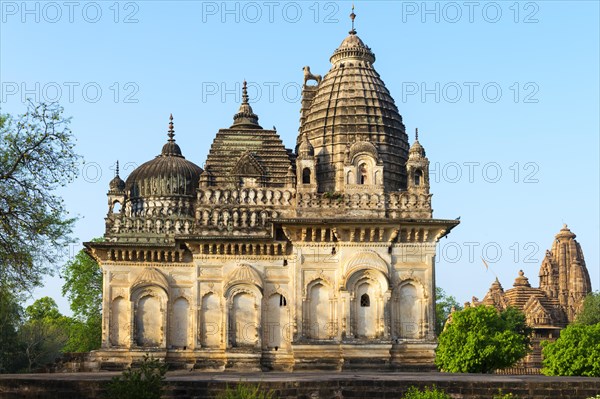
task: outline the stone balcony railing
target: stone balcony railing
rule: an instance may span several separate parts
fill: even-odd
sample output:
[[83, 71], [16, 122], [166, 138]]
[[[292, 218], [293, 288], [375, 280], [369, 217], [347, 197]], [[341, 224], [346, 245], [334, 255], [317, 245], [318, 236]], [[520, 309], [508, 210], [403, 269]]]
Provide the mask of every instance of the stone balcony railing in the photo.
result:
[[106, 234], [113, 237], [133, 235], [168, 236], [197, 234], [204, 235], [245, 233], [270, 230], [271, 221], [281, 217], [331, 217], [346, 215], [351, 217], [398, 218], [432, 218], [431, 194], [409, 191], [386, 193], [348, 193], [344, 194], [330, 193], [297, 192], [288, 189], [245, 188], [240, 190], [230, 189], [207, 189], [198, 191], [198, 200], [195, 204], [195, 217], [190, 214], [194, 208], [193, 202], [149, 200], [143, 207], [126, 204], [124, 212], [109, 215], [106, 219]]
[[233, 189], [224, 189], [212, 188], [202, 189], [198, 191], [198, 199], [197, 206], [210, 205], [239, 205], [285, 207], [289, 207], [293, 205], [293, 199], [295, 195], [295, 190], [291, 189], [277, 189], [254, 187], [253, 188]]
[[299, 214], [307, 216], [317, 212], [324, 213], [333, 211], [338, 215], [340, 211], [358, 214], [373, 214], [373, 216], [383, 216], [393, 218], [432, 218], [431, 199], [431, 194], [424, 193], [403, 191], [404, 192], [380, 193], [355, 193], [351, 194], [325, 193], [297, 193], [297, 210]]

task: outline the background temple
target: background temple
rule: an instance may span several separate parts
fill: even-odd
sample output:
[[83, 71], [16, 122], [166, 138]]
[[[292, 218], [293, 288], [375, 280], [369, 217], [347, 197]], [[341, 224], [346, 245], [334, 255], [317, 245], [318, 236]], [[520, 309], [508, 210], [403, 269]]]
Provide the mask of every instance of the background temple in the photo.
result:
[[582, 250], [573, 233], [565, 225], [555, 237], [551, 250], [547, 251], [539, 271], [540, 283], [540, 288], [532, 288], [528, 280], [521, 269], [511, 289], [505, 291], [497, 278], [492, 284], [488, 292], [482, 301], [474, 301], [474, 305], [482, 304], [494, 306], [500, 310], [504, 309], [508, 306], [516, 307], [525, 313], [528, 324], [534, 329], [533, 350], [522, 362], [524, 367], [540, 368], [542, 359], [540, 343], [545, 340], [553, 341], [559, 336], [560, 330], [570, 323], [574, 321], [586, 295], [591, 292], [591, 285]]

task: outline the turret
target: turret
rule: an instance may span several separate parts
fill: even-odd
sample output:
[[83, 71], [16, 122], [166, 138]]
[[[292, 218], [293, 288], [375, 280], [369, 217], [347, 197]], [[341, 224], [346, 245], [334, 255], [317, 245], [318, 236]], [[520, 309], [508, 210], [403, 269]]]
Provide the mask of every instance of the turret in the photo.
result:
[[429, 172], [429, 161], [423, 147], [419, 142], [418, 137], [418, 127], [415, 133], [415, 141], [409, 151], [409, 157], [406, 165], [407, 169], [408, 182], [407, 186], [408, 190], [428, 194], [430, 189]]
[[109, 186], [109, 190], [107, 194], [108, 198], [108, 214], [109, 216], [114, 213], [119, 213], [122, 209], [122, 207], [125, 201], [125, 182], [120, 178], [119, 173], [119, 160], [116, 163], [115, 177], [110, 181]]
[[298, 191], [302, 191], [317, 192], [318, 188], [316, 176], [316, 158], [314, 155], [314, 149], [306, 135], [302, 135], [296, 160], [296, 180], [297, 178], [296, 185]]

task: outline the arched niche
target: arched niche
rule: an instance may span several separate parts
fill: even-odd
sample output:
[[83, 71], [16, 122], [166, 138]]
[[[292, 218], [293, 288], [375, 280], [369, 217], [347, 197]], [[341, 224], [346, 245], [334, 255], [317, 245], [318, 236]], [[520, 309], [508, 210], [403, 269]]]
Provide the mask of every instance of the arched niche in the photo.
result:
[[130, 316], [128, 302], [125, 298], [119, 296], [114, 298], [111, 304], [110, 313], [110, 342], [113, 347], [125, 347], [129, 345], [130, 329]]
[[283, 293], [275, 292], [266, 299], [265, 314], [265, 320], [263, 323], [264, 332], [263, 337], [263, 342], [266, 348], [273, 349], [277, 349], [288, 346], [291, 340], [290, 319], [290, 307], [288, 304], [288, 299]]
[[189, 320], [190, 316], [189, 309], [189, 302], [185, 297], [180, 297], [173, 301], [170, 325], [170, 345], [172, 348], [183, 349], [187, 349], [189, 346]]
[[386, 321], [386, 307], [388, 306], [389, 290], [389, 283], [387, 277], [380, 270], [372, 269], [359, 269], [350, 275], [346, 282], [345, 288], [350, 295], [349, 307], [350, 325], [349, 336], [360, 339], [370, 339], [383, 336], [387, 330]]
[[325, 279], [317, 279], [308, 284], [306, 291], [307, 295], [305, 303], [305, 334], [308, 338], [316, 340], [324, 340], [333, 338], [334, 334], [333, 323], [334, 318], [333, 305], [332, 301], [333, 297], [332, 286]]
[[210, 292], [202, 297], [200, 324], [201, 347], [213, 348], [220, 347], [222, 340], [222, 330], [221, 304], [218, 296], [214, 292]]
[[134, 308], [133, 321], [134, 319], [134, 341], [137, 346], [142, 347], [153, 347], [166, 348], [165, 330], [167, 332], [167, 313], [168, 295], [162, 287], [148, 285], [136, 288], [131, 295]]
[[248, 284], [236, 284], [230, 287], [226, 292], [228, 315], [227, 314], [228, 326], [228, 342], [230, 347], [260, 347], [261, 343], [260, 331], [261, 319], [261, 310], [262, 292], [257, 286]]
[[424, 288], [418, 281], [412, 280], [404, 280], [396, 287], [394, 295], [394, 337], [404, 339], [419, 339], [424, 336], [427, 317], [427, 300]]

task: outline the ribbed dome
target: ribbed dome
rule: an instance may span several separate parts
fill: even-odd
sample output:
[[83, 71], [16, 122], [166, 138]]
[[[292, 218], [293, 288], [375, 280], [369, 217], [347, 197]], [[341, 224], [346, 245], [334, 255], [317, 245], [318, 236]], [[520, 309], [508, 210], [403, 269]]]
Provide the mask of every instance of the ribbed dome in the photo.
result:
[[169, 125], [169, 138], [167, 143], [163, 146], [161, 154], [152, 160], [145, 163], [138, 167], [128, 176], [125, 187], [128, 192], [131, 199], [148, 196], [171, 196], [175, 195], [190, 196], [195, 196], [199, 181], [199, 177], [202, 172], [201, 168], [183, 157], [180, 147], [175, 143], [172, 116]]
[[372, 65], [376, 58], [353, 30], [331, 57], [332, 67], [318, 86], [315, 94], [305, 114], [304, 122], [300, 129], [302, 134], [306, 134], [314, 148], [319, 161], [317, 172], [320, 191], [334, 191], [336, 179], [341, 179], [336, 174], [336, 165], [343, 161], [346, 147], [357, 141], [370, 141], [375, 144], [384, 166], [384, 183], [386, 190], [397, 190], [406, 187], [406, 171], [405, 166], [408, 156], [408, 140], [402, 120], [394, 101], [381, 78]]

